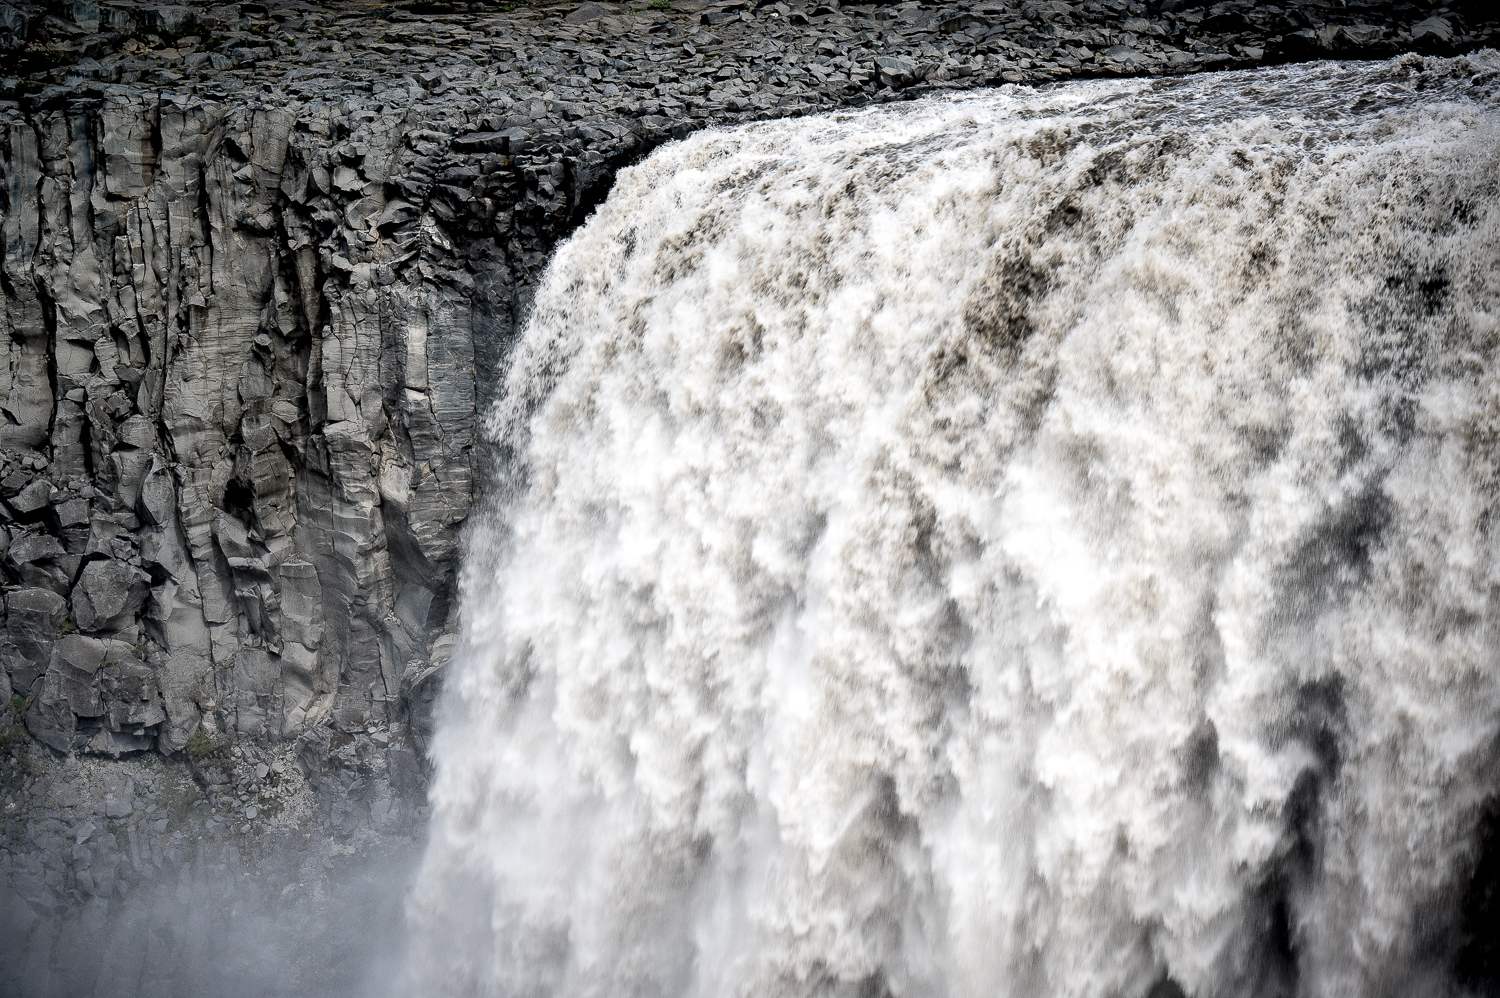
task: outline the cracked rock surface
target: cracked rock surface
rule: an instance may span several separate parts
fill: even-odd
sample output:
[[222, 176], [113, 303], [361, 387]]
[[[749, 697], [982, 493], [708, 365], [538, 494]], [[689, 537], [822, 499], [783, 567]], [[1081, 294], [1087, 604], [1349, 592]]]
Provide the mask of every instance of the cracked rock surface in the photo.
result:
[[74, 79], [122, 82], [232, 94], [244, 89], [312, 98], [339, 93], [458, 93], [514, 100], [545, 99], [565, 120], [607, 111], [691, 123], [754, 110], [825, 106], [891, 88], [1016, 82], [1111, 72], [1158, 73], [1324, 57], [1371, 58], [1409, 51], [1448, 54], [1490, 43], [1500, 16], [1486, 0], [1451, 0], [1451, 5], [1377, 0], [1302, 0], [1280, 4], [1189, 0], [994, 0], [841, 5], [839, 0], [655, 0], [638, 4], [346, 3], [159, 4], [81, 1], [40, 5], [0, 4], [0, 45], [14, 53], [13, 65], [32, 72], [4, 82], [18, 94]]
[[[1498, 17], [1488, 4], [1015, 2], [862, 4], [662, 1], [647, 5], [315, 4], [0, 3], [0, 47], [14, 76], [0, 81], [0, 568], [0, 784], [5, 795], [0, 867], [32, 919], [15, 931], [40, 932], [37, 912], [77, 916], [155, 876], [117, 857], [166, 855], [173, 830], [235, 863], [371, 834], [409, 838], [422, 817], [422, 751], [444, 665], [453, 647], [461, 533], [486, 467], [478, 432], [505, 354], [552, 248], [603, 198], [615, 172], [663, 142], [704, 127], [987, 85], [1028, 85], [1086, 75], [1176, 73], [1295, 59], [1384, 57], [1404, 51], [1453, 54], [1493, 43]], [[164, 829], [148, 803], [120, 812], [118, 784], [192, 786], [201, 804]], [[270, 773], [301, 786], [296, 808], [274, 807]], [[116, 842], [112, 863], [93, 854], [105, 840]]]

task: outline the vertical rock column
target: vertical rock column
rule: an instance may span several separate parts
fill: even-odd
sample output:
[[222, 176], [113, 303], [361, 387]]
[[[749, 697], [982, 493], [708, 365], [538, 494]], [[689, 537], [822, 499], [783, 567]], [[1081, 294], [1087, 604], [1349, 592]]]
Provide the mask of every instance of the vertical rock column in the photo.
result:
[[[0, 640], [0, 659], [34, 737], [62, 751], [180, 750], [193, 736], [294, 738], [322, 724], [353, 729], [401, 721], [403, 679], [426, 671], [450, 613], [459, 532], [474, 494], [476, 286], [424, 204], [405, 196], [421, 167], [403, 117], [356, 106], [233, 107], [177, 97], [112, 92], [109, 96], [4, 113], [0, 164], [5, 194], [0, 401], [0, 524], [7, 622]], [[509, 335], [509, 312], [480, 301], [481, 326]], [[423, 263], [435, 253], [451, 264], [437, 271]]]

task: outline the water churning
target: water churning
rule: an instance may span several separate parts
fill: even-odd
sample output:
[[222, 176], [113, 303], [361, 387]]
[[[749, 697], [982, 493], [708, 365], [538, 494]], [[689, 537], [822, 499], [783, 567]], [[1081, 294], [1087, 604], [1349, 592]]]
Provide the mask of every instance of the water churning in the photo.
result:
[[1358, 996], [1445, 993], [1463, 942], [1463, 910], [1500, 764], [1500, 59], [1489, 55], [1002, 91], [699, 134], [623, 173], [607, 203], [556, 255], [490, 423], [504, 469], [491, 510], [469, 539], [465, 647], [454, 662], [437, 744], [432, 841], [413, 905], [413, 982], [433, 995], [564, 996]]

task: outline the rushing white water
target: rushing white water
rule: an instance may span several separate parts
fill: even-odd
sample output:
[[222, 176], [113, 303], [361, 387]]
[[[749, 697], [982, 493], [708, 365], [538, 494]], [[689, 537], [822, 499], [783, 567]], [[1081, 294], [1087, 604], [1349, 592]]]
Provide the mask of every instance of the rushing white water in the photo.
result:
[[411, 914], [415, 987], [443, 996], [888, 996], [1403, 995], [1444, 992], [1483, 810], [1496, 787], [1500, 725], [1500, 370], [1500, 57], [1334, 66], [1001, 92], [699, 134], [622, 173], [607, 205], [557, 253], [491, 424], [509, 467], [494, 513], [475, 530], [468, 559], [466, 632], [437, 741], [432, 842]]

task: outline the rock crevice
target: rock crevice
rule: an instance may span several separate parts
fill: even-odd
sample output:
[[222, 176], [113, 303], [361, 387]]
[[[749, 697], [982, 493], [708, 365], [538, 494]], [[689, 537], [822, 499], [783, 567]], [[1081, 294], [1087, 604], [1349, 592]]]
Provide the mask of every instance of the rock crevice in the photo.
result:
[[[516, 314], [513, 257], [526, 260], [568, 215], [539, 198], [525, 237], [480, 204], [526, 201], [526, 166], [503, 154], [457, 152], [429, 116], [340, 108], [247, 107], [142, 95], [112, 95], [7, 115], [0, 164], [6, 184], [0, 491], [8, 622], [0, 646], [12, 691], [33, 701], [24, 717], [33, 736], [59, 750], [132, 751], [154, 736], [166, 753], [181, 750], [196, 730], [291, 739], [325, 719], [341, 727], [404, 723], [403, 676], [427, 669], [451, 614], [457, 543], [475, 489], [476, 341], [493, 353], [510, 334]], [[148, 668], [160, 696], [161, 714], [95, 728], [94, 719], [113, 717], [95, 690], [79, 691], [78, 642], [123, 668]]]

